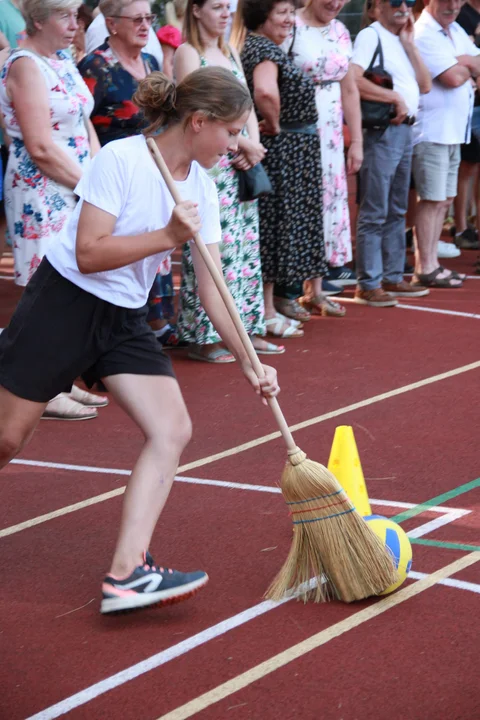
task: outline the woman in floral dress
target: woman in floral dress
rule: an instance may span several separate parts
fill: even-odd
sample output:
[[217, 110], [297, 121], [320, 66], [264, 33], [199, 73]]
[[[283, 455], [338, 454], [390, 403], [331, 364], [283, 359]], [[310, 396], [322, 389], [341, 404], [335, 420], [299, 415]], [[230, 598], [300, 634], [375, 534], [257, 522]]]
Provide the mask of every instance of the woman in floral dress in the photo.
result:
[[[93, 99], [70, 57], [63, 49], [69, 47], [77, 28], [76, 13], [80, 3], [75, 0], [50, 0], [45, 8], [31, 0], [24, 0], [22, 8], [26, 21], [27, 38], [21, 48], [11, 54], [0, 75], [0, 105], [7, 134], [10, 139], [9, 156], [5, 179], [5, 205], [8, 229], [13, 247], [16, 283], [24, 287], [35, 272], [47, 249], [65, 229], [77, 202], [74, 190], [90, 160], [91, 155], [99, 149], [98, 138], [88, 117], [93, 105]], [[61, 393], [48, 403], [43, 417], [71, 420], [79, 420], [97, 417], [96, 407], [108, 404], [106, 400], [73, 386], [71, 394]]]
[[[296, 66], [281, 48], [291, 32], [294, 20], [294, 0], [243, 0], [241, 10], [245, 26], [248, 31], [241, 55], [247, 81], [255, 103], [262, 141], [268, 150], [264, 163], [274, 187], [274, 193], [259, 200], [261, 253], [266, 313], [273, 302], [274, 286], [298, 286], [307, 280], [311, 281], [316, 303], [323, 313], [344, 312], [337, 304], [322, 295], [322, 279], [327, 268], [323, 236], [323, 226], [320, 142], [317, 131], [318, 115], [315, 100], [315, 86], [311, 79]], [[300, 320], [308, 320], [311, 314], [302, 309], [294, 298], [282, 304], [282, 312]], [[271, 332], [278, 332], [272, 317]]]
[[[260, 255], [257, 202], [239, 202], [238, 175], [236, 168], [243, 169], [250, 167], [264, 159], [265, 151], [259, 140], [258, 125], [253, 113], [247, 124], [247, 131], [239, 141], [239, 155], [235, 158], [223, 157], [210, 173], [216, 184], [220, 203], [222, 234], [221, 256], [225, 279], [246, 327], [258, 352], [268, 354], [284, 353], [284, 348], [261, 339], [266, 331], [265, 324]], [[235, 76], [244, 81], [240, 57], [225, 44], [223, 36], [230, 17], [229, 0], [190, 0], [187, 7], [185, 29], [188, 42], [180, 46], [175, 55], [175, 78], [178, 83], [189, 73], [202, 66], [217, 65], [230, 69]], [[196, 359], [219, 363], [233, 362], [234, 358], [229, 352], [219, 345], [219, 337], [201, 305], [189, 246], [186, 245], [182, 257], [182, 281], [180, 293], [179, 336], [191, 344], [189, 356]]]
[[[12, 240], [15, 265], [15, 283], [25, 286], [38, 266], [51, 239], [63, 230], [76, 204], [76, 198], [73, 189], [90, 160], [89, 123], [84, 121], [93, 106], [93, 99], [67, 53], [60, 51], [54, 56], [41, 58], [29, 49], [14, 51], [7, 61], [1, 74], [0, 105], [4, 114], [6, 131], [11, 141], [5, 184], [5, 204], [9, 233]], [[44, 81], [48, 94], [52, 140], [59, 152], [66, 155], [70, 163], [74, 163], [70, 185], [50, 177], [39, 168], [27, 149], [22, 126], [13, 103], [6, 92], [11, 69], [20, 58], [27, 58], [36, 66]]]
[[328, 279], [343, 284], [355, 284], [355, 274], [343, 266], [352, 260], [352, 249], [343, 137], [343, 123], [344, 115], [352, 137], [347, 159], [347, 171], [353, 174], [359, 170], [363, 157], [360, 104], [358, 90], [349, 66], [352, 50], [350, 36], [346, 27], [334, 18], [343, 5], [332, 10], [330, 0], [309, 0], [302, 9], [297, 12], [294, 34], [283, 45], [284, 50], [289, 52], [295, 64], [315, 82], [318, 119], [317, 126], [321, 143], [325, 253], [330, 267]]
[[[152, 72], [160, 70], [157, 59], [152, 55], [144, 51], [153, 19], [150, 0], [135, 0], [126, 4], [121, 0], [103, 0], [101, 8], [106, 14], [105, 20], [109, 36], [105, 42], [90, 53], [79, 63], [79, 70], [94, 99], [92, 120], [102, 146], [109, 142], [139, 134], [146, 125], [142, 112], [132, 101], [140, 81]], [[148, 300], [148, 321], [160, 342], [166, 346], [173, 346], [178, 342], [174, 322], [174, 292], [170, 256], [159, 269]]]

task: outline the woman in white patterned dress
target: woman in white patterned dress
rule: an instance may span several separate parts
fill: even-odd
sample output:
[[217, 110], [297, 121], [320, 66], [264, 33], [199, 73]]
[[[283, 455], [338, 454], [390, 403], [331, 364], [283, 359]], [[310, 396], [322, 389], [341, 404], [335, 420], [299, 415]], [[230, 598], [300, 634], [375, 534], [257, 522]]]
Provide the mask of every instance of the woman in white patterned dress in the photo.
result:
[[359, 93], [349, 66], [352, 50], [350, 35], [344, 24], [335, 19], [345, 4], [342, 0], [310, 0], [296, 15], [295, 35], [284, 43], [284, 49], [291, 52], [292, 60], [316, 83], [316, 101], [319, 119], [318, 127], [321, 143], [323, 186], [324, 238], [327, 260], [331, 269], [327, 279], [349, 285], [348, 274], [351, 284], [355, 284], [354, 274], [343, 266], [352, 259], [352, 248], [344, 151], [343, 128], [343, 116], [352, 136], [347, 158], [347, 170], [349, 174], [357, 173], [363, 159], [363, 148]]
[[[8, 229], [13, 247], [16, 283], [25, 287], [40, 263], [50, 242], [63, 232], [77, 202], [74, 190], [93, 153], [99, 148], [98, 139], [89, 118], [93, 105], [93, 99], [70, 57], [63, 49], [69, 47], [77, 28], [76, 15], [80, 2], [76, 0], [24, 0], [23, 8], [27, 29], [27, 38], [20, 49], [15, 50], [6, 62], [0, 77], [0, 107], [4, 117], [5, 129], [10, 139], [9, 156], [5, 179], [5, 205]], [[107, 403], [106, 398], [99, 398], [74, 387], [71, 396], [61, 395], [48, 404], [45, 416], [66, 419], [86, 419], [97, 416], [94, 407]]]

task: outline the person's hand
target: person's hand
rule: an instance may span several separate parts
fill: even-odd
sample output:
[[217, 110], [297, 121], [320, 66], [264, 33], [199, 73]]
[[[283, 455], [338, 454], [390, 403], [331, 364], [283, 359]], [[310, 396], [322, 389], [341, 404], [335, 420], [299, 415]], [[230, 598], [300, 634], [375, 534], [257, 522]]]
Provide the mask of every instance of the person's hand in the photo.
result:
[[399, 38], [404, 49], [411, 48], [414, 46], [414, 22], [412, 13], [409, 10], [409, 16], [406, 23], [402, 28], [399, 34]]
[[243, 369], [245, 376], [250, 383], [257, 394], [262, 396], [262, 402], [267, 406], [267, 398], [272, 398], [277, 396], [280, 392], [280, 388], [278, 384], [276, 368], [266, 365], [262, 365], [264, 373], [264, 377], [259, 379], [250, 364], [247, 364]]
[[354, 174], [358, 172], [363, 162], [363, 142], [357, 141], [352, 141], [348, 149], [347, 154], [347, 173], [350, 175]]
[[241, 151], [252, 167], [256, 165], [261, 162], [264, 158], [267, 151], [264, 147], [260, 142], [255, 142], [249, 139], [245, 138], [242, 143]]
[[259, 122], [259, 129], [260, 133], [269, 136], [275, 136], [280, 134], [280, 126], [272, 126], [267, 120], [263, 120]]
[[470, 70], [471, 66], [472, 56], [471, 56], [467, 54], [463, 54], [456, 57], [457, 63], [462, 66], [465, 67]]
[[398, 125], [402, 124], [404, 120], [408, 117], [409, 113], [408, 107], [402, 97], [399, 94], [394, 102], [396, 112], [396, 116], [391, 120], [391, 125]]
[[176, 206], [173, 211], [169, 222], [166, 227], [167, 232], [172, 242], [173, 247], [181, 246], [193, 238], [198, 231], [199, 233], [201, 226], [201, 219], [198, 210], [198, 204], [191, 201], [183, 201]]
[[238, 170], [244, 170], [242, 171], [248, 170], [253, 166], [243, 151], [239, 151], [235, 156], [231, 164]]

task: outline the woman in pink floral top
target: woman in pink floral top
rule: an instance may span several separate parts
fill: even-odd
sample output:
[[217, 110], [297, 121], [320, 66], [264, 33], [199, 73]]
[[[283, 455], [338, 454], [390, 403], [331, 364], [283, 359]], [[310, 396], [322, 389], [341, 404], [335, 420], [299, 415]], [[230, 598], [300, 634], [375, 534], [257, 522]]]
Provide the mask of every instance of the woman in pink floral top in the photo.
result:
[[48, 244], [65, 226], [76, 203], [74, 189], [90, 159], [91, 151], [90, 138], [94, 138], [94, 150], [99, 144], [89, 118], [93, 106], [93, 98], [64, 47], [68, 47], [76, 31], [76, 11], [79, 3], [66, 0], [58, 0], [58, 8], [40, 22], [35, 22], [22, 48], [13, 52], [3, 68], [0, 84], [0, 107], [4, 115], [6, 130], [11, 142], [5, 181], [5, 204], [8, 227], [13, 246], [16, 284], [25, 286], [42, 259]]
[[[316, 101], [319, 119], [317, 125], [321, 141], [323, 184], [324, 238], [327, 260], [330, 267], [329, 280], [338, 281], [343, 284], [355, 284], [354, 274], [343, 266], [352, 259], [352, 249], [344, 152], [343, 129], [344, 114], [352, 139], [347, 158], [347, 169], [349, 173], [356, 173], [360, 167], [363, 157], [360, 105], [358, 89], [349, 69], [349, 63], [352, 52], [351, 40], [347, 28], [335, 18], [345, 4], [341, 1], [323, 0], [311, 0], [297, 13], [295, 35], [284, 43], [284, 49], [291, 54], [293, 60], [316, 84]], [[347, 275], [352, 275], [350, 282]]]
[[[78, 0], [46, 0], [41, 4], [35, 0], [23, 0], [22, 11], [26, 21], [27, 37], [21, 48], [11, 54], [0, 75], [0, 107], [10, 141], [9, 156], [5, 179], [5, 205], [8, 229], [13, 247], [16, 283], [25, 287], [34, 273], [49, 246], [64, 231], [77, 202], [74, 190], [92, 156], [100, 146], [89, 117], [94, 100], [65, 48], [69, 47], [77, 29]], [[71, 394], [61, 393], [48, 403], [43, 417], [71, 420], [81, 420], [97, 417], [96, 406], [107, 405], [108, 399], [90, 394], [73, 385]]]

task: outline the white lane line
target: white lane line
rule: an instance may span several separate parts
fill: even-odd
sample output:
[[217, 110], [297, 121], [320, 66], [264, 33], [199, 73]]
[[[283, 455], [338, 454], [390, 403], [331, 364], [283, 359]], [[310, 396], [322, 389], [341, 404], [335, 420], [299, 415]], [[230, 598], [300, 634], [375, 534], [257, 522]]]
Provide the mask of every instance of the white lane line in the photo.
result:
[[293, 599], [289, 597], [277, 603], [268, 600], [261, 603], [237, 614], [150, 657], [77, 693], [29, 718], [27, 720], [50, 720], [61, 716], [68, 712], [121, 685], [169, 662], [206, 643], [260, 616]]
[[186, 720], [224, 699], [261, 680], [271, 674], [335, 639], [416, 596], [456, 573], [480, 561], [480, 552], [473, 552], [442, 568], [416, 583], [407, 586], [368, 607], [353, 614], [277, 654], [221, 684], [162, 716], [159, 720]]
[[470, 313], [450, 310], [440, 309], [425, 307], [414, 305], [399, 304], [395, 307], [402, 309], [406, 309], [439, 314], [447, 315], [470, 318], [475, 319], [480, 319], [480, 314]]
[[[476, 319], [480, 319], [480, 315], [479, 314], [450, 310], [422, 306], [418, 305], [398, 303], [395, 309], [407, 309], [432, 313]], [[355, 303], [355, 298], [339, 296], [339, 300], [344, 303]]]
[[442, 516], [425, 523], [422, 525], [411, 530], [407, 534], [408, 536], [414, 538], [418, 538], [430, 533], [437, 529], [453, 522], [470, 513], [472, 511], [466, 510], [457, 510], [453, 509]]
[[[212, 640], [290, 601], [293, 597], [287, 597], [279, 603], [265, 601], [231, 617], [183, 641], [121, 671], [43, 710], [26, 720], [53, 720], [89, 702], [103, 694], [163, 665]], [[480, 585], [445, 578], [435, 581], [439, 584], [480, 593]], [[426, 574], [410, 572], [410, 578], [424, 580], [432, 576]], [[370, 607], [375, 608], [381, 603], [396, 597], [398, 592]], [[480, 553], [471, 553], [477, 555], [480, 559]], [[407, 585], [405, 589], [412, 587]]]
[[[76, 511], [119, 496], [125, 492], [126, 485], [113, 490], [77, 503], [47, 513], [0, 530], [0, 539], [14, 534], [62, 516], [72, 513]], [[11, 462], [20, 465], [93, 473], [129, 476], [131, 471], [119, 469], [66, 464], [41, 461], [23, 460], [16, 459]], [[175, 481], [191, 484], [219, 487], [237, 490], [242, 490], [271, 493], [277, 494], [281, 492], [280, 488], [272, 486], [264, 486], [188, 477], [176, 476]], [[370, 499], [372, 505], [398, 507], [409, 509], [416, 506], [415, 504], [384, 500]], [[471, 511], [438, 506], [427, 509], [428, 511], [440, 513], [456, 513], [454, 520]], [[430, 521], [427, 525], [433, 529], [432, 524], [436, 521]], [[422, 526], [414, 530], [419, 531]]]
[[[59, 463], [36, 460], [13, 459], [9, 464], [13, 464], [91, 473], [106, 474], [130, 476], [131, 470], [94, 466], [89, 466]], [[274, 486], [269, 486], [257, 485], [183, 476], [176, 476], [175, 480], [179, 482], [202, 485], [206, 485], [251, 491], [255, 491], [271, 493], [281, 493], [280, 487]], [[371, 499], [370, 502], [376, 505], [409, 509], [417, 506], [417, 503], [376, 499]], [[467, 514], [472, 511], [444, 506], [428, 507], [428, 512], [446, 513], [455, 512], [462, 514]]]
[[[449, 587], [468, 591], [480, 594], [480, 584], [464, 581], [453, 578], [449, 578], [442, 580], [439, 584]], [[410, 572], [408, 577], [416, 580], [420, 580], [428, 576], [425, 573], [413, 571]]]

